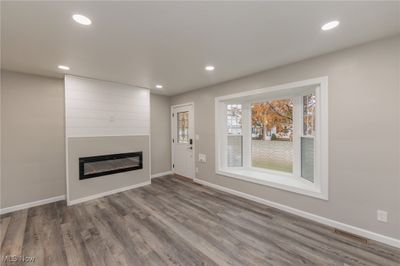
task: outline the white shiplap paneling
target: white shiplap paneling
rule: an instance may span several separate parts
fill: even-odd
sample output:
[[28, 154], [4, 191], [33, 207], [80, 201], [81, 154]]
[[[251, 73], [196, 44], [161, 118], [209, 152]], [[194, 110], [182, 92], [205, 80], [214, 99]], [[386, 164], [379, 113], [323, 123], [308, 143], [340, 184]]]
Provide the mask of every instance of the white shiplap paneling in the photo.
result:
[[66, 137], [108, 136], [133, 135], [149, 135], [150, 131], [150, 104], [149, 99], [150, 95], [149, 90], [116, 83], [66, 75], [65, 80], [66, 122]]

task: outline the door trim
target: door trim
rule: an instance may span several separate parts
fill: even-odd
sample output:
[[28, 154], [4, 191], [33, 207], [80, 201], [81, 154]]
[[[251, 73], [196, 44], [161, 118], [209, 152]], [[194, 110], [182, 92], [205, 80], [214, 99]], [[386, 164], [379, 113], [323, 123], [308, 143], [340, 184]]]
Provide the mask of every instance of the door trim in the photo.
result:
[[173, 174], [175, 174], [175, 170], [173, 166], [174, 162], [174, 145], [173, 141], [172, 141], [175, 136], [174, 135], [174, 129], [173, 122], [174, 124], [173, 115], [174, 108], [188, 106], [192, 106], [193, 118], [193, 135], [194, 133], [192, 146], [193, 148], [193, 171], [194, 171], [192, 180], [196, 180], [196, 141], [195, 137], [196, 133], [195, 128], [195, 106], [194, 102], [189, 102], [175, 105], [171, 105], [170, 114], [171, 135], [170, 143], [171, 145], [171, 170]]

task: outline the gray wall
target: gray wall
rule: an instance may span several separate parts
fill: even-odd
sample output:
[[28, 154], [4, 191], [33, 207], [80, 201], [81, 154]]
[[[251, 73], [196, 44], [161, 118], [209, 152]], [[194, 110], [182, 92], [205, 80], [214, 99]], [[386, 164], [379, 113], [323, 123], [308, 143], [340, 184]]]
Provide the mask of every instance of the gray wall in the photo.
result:
[[[64, 80], [1, 70], [1, 98], [1, 152], [0, 209], [66, 194], [65, 161], [65, 151], [64, 90]], [[151, 114], [152, 118], [151, 125], [152, 137], [151, 141], [152, 153], [152, 174], [170, 171], [170, 123], [169, 119], [170, 105], [170, 97], [158, 95], [151, 95]]]
[[[195, 129], [200, 138], [196, 143], [196, 152], [207, 154], [207, 163], [203, 164], [196, 163], [199, 170], [197, 177], [203, 180], [279, 203], [308, 212], [399, 239], [400, 235], [400, 171], [399, 164], [400, 138], [399, 81], [400, 37], [387, 39], [340, 51], [210, 87], [172, 97], [171, 104], [177, 104], [194, 101], [195, 105]], [[214, 98], [218, 96], [312, 78], [329, 75], [329, 200], [325, 201], [281, 190], [215, 174], [214, 123]], [[389, 220], [386, 224], [376, 220], [376, 209], [389, 211]]]
[[[71, 201], [90, 196], [96, 194], [126, 187], [149, 181], [150, 172], [149, 163], [149, 136], [109, 136], [105, 137], [72, 137], [68, 138], [68, 163], [69, 167], [68, 171], [69, 177], [67, 181], [69, 185], [69, 200]], [[79, 158], [96, 155], [101, 155], [131, 152], [137, 151], [143, 151], [143, 169], [104, 176], [83, 180], [79, 180]]]
[[150, 97], [150, 110], [151, 132], [151, 174], [156, 174], [165, 172], [171, 170], [171, 146], [170, 139], [171, 141], [170, 116], [170, 97], [166, 96], [151, 94]]
[[1, 84], [1, 208], [7, 207], [48, 198], [65, 194], [65, 159], [64, 136], [64, 89], [63, 80], [24, 74], [14, 72], [2, 71]]

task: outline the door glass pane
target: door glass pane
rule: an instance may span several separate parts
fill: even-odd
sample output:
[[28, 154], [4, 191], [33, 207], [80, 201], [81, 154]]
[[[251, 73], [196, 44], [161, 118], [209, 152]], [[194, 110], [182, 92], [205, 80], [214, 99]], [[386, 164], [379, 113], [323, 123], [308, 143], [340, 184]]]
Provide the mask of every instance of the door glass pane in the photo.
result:
[[177, 115], [177, 143], [185, 143], [185, 144], [189, 143], [189, 112], [187, 111], [183, 112], [178, 112]]
[[252, 114], [252, 125], [251, 132], [252, 136], [251, 159], [252, 166], [255, 167], [284, 172], [292, 173], [293, 169], [293, 102], [291, 98], [285, 98], [271, 101], [252, 104], [251, 108]]

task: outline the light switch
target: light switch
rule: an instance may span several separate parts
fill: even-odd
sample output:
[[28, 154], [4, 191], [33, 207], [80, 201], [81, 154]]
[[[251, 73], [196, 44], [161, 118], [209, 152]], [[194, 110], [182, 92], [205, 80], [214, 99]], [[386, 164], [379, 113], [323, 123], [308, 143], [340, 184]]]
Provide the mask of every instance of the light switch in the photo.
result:
[[197, 133], [195, 136], [196, 141], [197, 140], [199, 140], [199, 135]]

